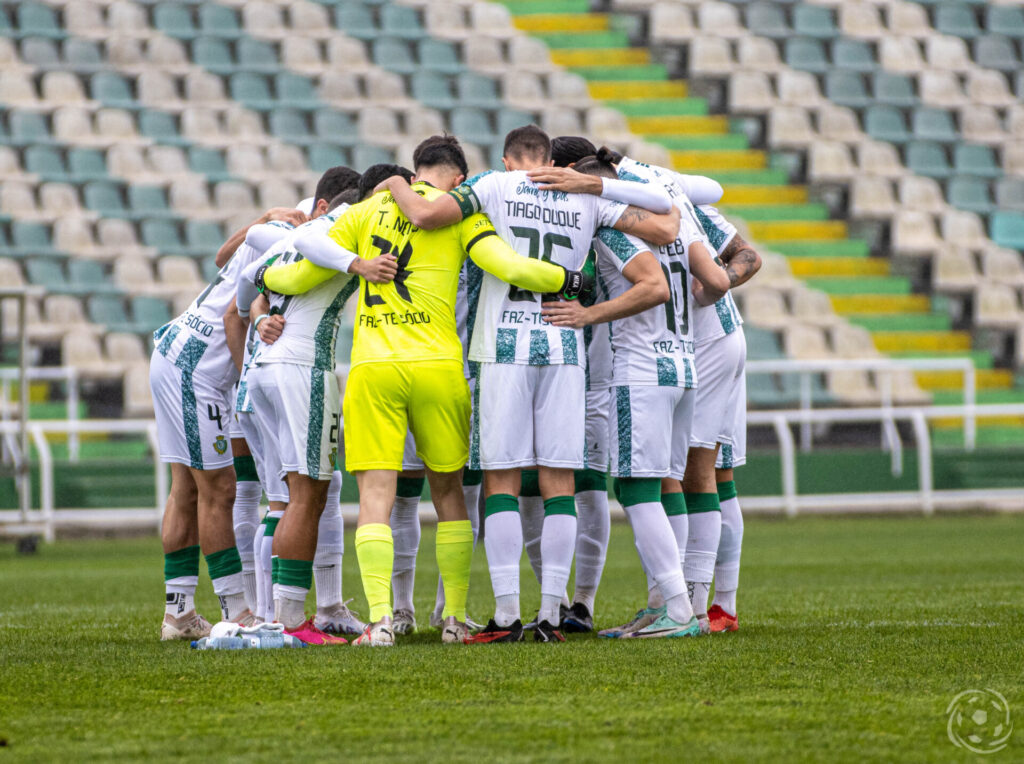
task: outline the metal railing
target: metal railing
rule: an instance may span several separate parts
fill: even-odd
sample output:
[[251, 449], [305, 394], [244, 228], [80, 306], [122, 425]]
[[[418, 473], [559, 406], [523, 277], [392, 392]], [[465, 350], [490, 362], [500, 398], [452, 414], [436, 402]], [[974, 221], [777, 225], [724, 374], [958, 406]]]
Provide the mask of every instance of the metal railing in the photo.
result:
[[[66, 421], [77, 421], [79, 417], [79, 404], [80, 398], [78, 369], [72, 366], [45, 367], [30, 367], [24, 370], [24, 379], [30, 383], [34, 381], [63, 381], [66, 386]], [[0, 368], [0, 401], [8, 401], [10, 397], [10, 390], [12, 383], [19, 383], [23, 373], [17, 368]], [[80, 438], [78, 432], [73, 431], [68, 433], [69, 460], [77, 463], [80, 453]], [[11, 420], [7, 407], [0, 407], [0, 421]]]

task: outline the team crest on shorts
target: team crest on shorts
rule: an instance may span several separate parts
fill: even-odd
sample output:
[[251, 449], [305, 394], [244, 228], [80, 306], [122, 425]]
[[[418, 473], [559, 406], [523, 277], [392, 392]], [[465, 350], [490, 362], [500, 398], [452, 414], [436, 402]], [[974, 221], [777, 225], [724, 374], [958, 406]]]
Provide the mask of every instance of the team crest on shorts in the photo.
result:
[[338, 448], [333, 448], [330, 454], [329, 458], [332, 469], [338, 470]]
[[228, 443], [223, 435], [218, 435], [213, 443], [213, 447], [217, 454], [222, 455], [226, 453], [228, 447]]

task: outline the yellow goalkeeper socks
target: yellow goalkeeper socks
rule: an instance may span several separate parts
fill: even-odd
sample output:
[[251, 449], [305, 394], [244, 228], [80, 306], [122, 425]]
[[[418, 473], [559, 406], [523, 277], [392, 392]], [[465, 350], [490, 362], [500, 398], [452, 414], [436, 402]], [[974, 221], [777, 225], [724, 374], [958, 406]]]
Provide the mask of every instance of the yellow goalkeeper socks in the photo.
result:
[[443, 617], [455, 616], [458, 621], [466, 622], [466, 607], [473, 550], [473, 532], [470, 520], [439, 522], [437, 526], [436, 539], [436, 559], [444, 587], [445, 599]]
[[394, 552], [394, 547], [391, 528], [387, 524], [375, 523], [358, 527], [355, 536], [355, 547], [365, 594], [370, 610], [370, 620], [375, 623], [385, 616], [392, 616], [391, 595], [391, 583]]

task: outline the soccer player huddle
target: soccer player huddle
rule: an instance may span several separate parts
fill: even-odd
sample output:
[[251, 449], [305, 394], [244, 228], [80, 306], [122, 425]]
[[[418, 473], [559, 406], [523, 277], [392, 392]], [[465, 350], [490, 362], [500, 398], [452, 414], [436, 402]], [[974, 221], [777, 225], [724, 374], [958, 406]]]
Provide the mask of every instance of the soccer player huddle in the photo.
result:
[[[221, 271], [183, 314], [156, 332], [151, 377], [162, 460], [171, 464], [172, 481], [163, 522], [166, 600], [161, 639], [198, 639], [212, 628], [194, 607], [201, 552], [226, 622], [248, 626], [270, 621], [308, 645], [344, 644], [386, 646], [417, 628], [412, 588], [420, 536], [419, 499], [427, 482], [437, 515], [436, 556], [440, 577], [430, 625], [441, 629], [442, 643], [517, 642], [531, 629], [535, 641], [560, 642], [567, 632], [593, 632], [595, 603], [609, 540], [608, 478], [632, 528], [647, 583], [646, 602], [631, 620], [598, 635], [624, 639], [692, 636], [737, 629], [736, 603], [743, 524], [731, 470], [745, 462], [745, 343], [739, 314], [729, 290], [755, 275], [761, 259], [714, 207], [723, 190], [714, 180], [639, 163], [580, 137], [550, 138], [534, 125], [511, 130], [504, 141], [504, 170], [467, 178], [466, 156], [452, 135], [428, 137], [413, 153], [413, 169], [377, 164], [361, 175], [343, 166], [326, 171], [313, 194], [295, 209], [276, 208], [231, 236], [217, 255]], [[359, 514], [354, 544], [370, 616], [363, 624], [342, 596], [343, 523], [340, 506], [342, 460], [359, 485]], [[495, 603], [494, 616], [482, 627], [465, 614], [472, 556], [482, 530]], [[335, 354], [342, 310], [350, 298], [356, 309], [348, 378], [340, 390]], [[520, 598], [520, 561], [525, 547], [542, 594], [536, 617], [524, 626]], [[307, 618], [304, 604], [315, 581], [316, 613]], [[574, 558], [577, 570], [572, 598], [567, 590]], [[265, 493], [270, 507], [261, 522], [258, 508]]]

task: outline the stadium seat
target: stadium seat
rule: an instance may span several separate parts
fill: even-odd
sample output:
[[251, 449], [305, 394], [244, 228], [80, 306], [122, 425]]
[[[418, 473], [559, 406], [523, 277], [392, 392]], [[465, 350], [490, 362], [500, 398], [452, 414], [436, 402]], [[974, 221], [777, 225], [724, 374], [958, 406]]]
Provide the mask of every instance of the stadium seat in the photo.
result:
[[651, 39], [652, 43], [677, 42], [689, 41], [695, 37], [696, 28], [691, 8], [672, 2], [659, 2], [651, 9], [649, 20]]
[[736, 73], [730, 78], [729, 87], [729, 111], [760, 113], [771, 109], [777, 100], [774, 94], [770, 79], [764, 72], [756, 71], [741, 71]]
[[325, 63], [320, 46], [316, 40], [306, 37], [298, 37], [293, 36], [284, 38], [281, 42], [281, 59], [284, 66], [291, 70], [318, 74], [324, 71]]
[[1000, 246], [1024, 251], [1024, 214], [1019, 212], [999, 211], [992, 215], [991, 222], [991, 238]]
[[270, 86], [268, 80], [264, 75], [250, 72], [240, 72], [231, 75], [229, 81], [229, 90], [232, 98], [239, 102], [247, 108], [259, 110], [268, 110], [277, 106], [276, 99], [271, 95]]
[[[786, 39], [794, 34], [794, 30], [788, 22], [783, 7], [770, 2], [754, 2], [746, 6], [745, 11], [746, 27], [751, 30], [756, 30], [759, 36], [778, 39]], [[704, 27], [710, 32], [715, 27]]]
[[769, 329], [782, 329], [793, 324], [793, 319], [785, 302], [781, 292], [770, 289], [761, 289], [744, 293], [742, 309], [745, 319], [758, 326]]
[[956, 3], [947, 3], [938, 6], [935, 11], [934, 20], [934, 26], [937, 31], [942, 34], [965, 38], [972, 38], [980, 34], [981, 30], [974, 13], [967, 5]]
[[953, 147], [953, 169], [959, 174], [974, 175], [987, 178], [997, 178], [1002, 175], [1002, 171], [995, 159], [993, 152], [989, 147], [964, 143], [959, 143]]
[[998, 180], [995, 187], [995, 200], [998, 207], [1004, 209], [1018, 211], [1024, 211], [1024, 178], [1020, 177], [1005, 177]]
[[63, 253], [52, 245], [50, 230], [47, 226], [39, 222], [24, 220], [14, 220], [11, 224], [11, 238], [12, 246], [7, 250], [6, 254], [17, 257], [62, 257]]
[[395, 156], [381, 147], [364, 144], [359, 144], [355, 146], [353, 153], [353, 164], [355, 169], [360, 172], [364, 171], [369, 167], [375, 164], [393, 162]]
[[946, 151], [940, 144], [932, 142], [913, 141], [906, 146], [906, 165], [908, 169], [915, 173], [929, 177], [943, 179], [949, 177], [952, 171]]
[[950, 180], [948, 190], [948, 196], [950, 204], [961, 209], [984, 214], [991, 212], [994, 208], [989, 189], [989, 183], [983, 179], [967, 177], [955, 177]]
[[[493, 79], [470, 72], [463, 72], [456, 77], [456, 90], [459, 102], [463, 105], [467, 106], [493, 110], [501, 107], [501, 101], [497, 91], [496, 83]], [[432, 106], [437, 108], [436, 104], [426, 101]]]
[[1011, 249], [994, 247], [983, 252], [981, 257], [982, 267], [982, 272], [988, 281], [995, 283], [1010, 285], [1017, 288], [1024, 287], [1024, 257], [1019, 253]]
[[115, 283], [127, 293], [136, 294], [148, 293], [155, 288], [160, 289], [154, 283], [154, 274], [151, 264], [147, 260], [130, 255], [118, 257], [113, 263], [113, 278]]
[[822, 96], [817, 79], [813, 74], [806, 72], [785, 70], [779, 72], [776, 79], [779, 101], [786, 105], [798, 105], [806, 107], [814, 107], [822, 103]]
[[973, 256], [965, 250], [951, 248], [940, 250], [933, 262], [932, 280], [933, 286], [936, 291], [969, 293], [974, 291], [978, 286], [980, 278]]
[[988, 243], [984, 224], [977, 214], [961, 210], [951, 209], [940, 217], [940, 229], [944, 241], [962, 248], [974, 250], [983, 250]]
[[81, 377], [86, 379], [107, 380], [119, 378], [125, 373], [123, 367], [105, 358], [100, 342], [96, 335], [88, 329], [76, 328], [68, 332], [61, 340], [61, 353], [62, 363], [67, 366], [73, 366]]
[[91, 40], [73, 39], [65, 40], [62, 46], [62, 57], [65, 64], [76, 73], [98, 72], [108, 68], [108, 64], [104, 60], [103, 55], [97, 42]]
[[851, 40], [839, 37], [832, 43], [832, 62], [835, 67], [846, 70], [867, 73], [874, 71], [877, 67], [873, 53], [868, 43], [858, 40]]
[[855, 217], [889, 218], [896, 205], [891, 183], [888, 179], [871, 176], [863, 176], [854, 178], [850, 193], [850, 212]]
[[23, 156], [25, 171], [39, 176], [45, 180], [64, 180], [68, 175], [62, 154], [57, 149], [47, 146], [30, 146], [25, 149]]
[[107, 106], [131, 109], [139, 106], [127, 80], [116, 73], [110, 72], [102, 72], [94, 75], [90, 78], [90, 94], [93, 99], [102, 103]]
[[808, 113], [800, 107], [779, 106], [771, 109], [768, 120], [768, 137], [770, 145], [781, 147], [802, 147], [813, 144], [817, 138], [817, 134], [813, 128]]
[[968, 101], [957, 74], [950, 71], [922, 71], [918, 77], [919, 89], [922, 101], [937, 107], [956, 107], [966, 105]]
[[856, 114], [850, 109], [846, 107], [836, 106], [826, 102], [817, 108], [818, 116], [818, 128], [823, 139], [853, 143], [860, 143], [864, 138]]
[[832, 101], [840, 105], [855, 108], [862, 108], [867, 106], [875, 100], [868, 94], [862, 74], [852, 71], [830, 71], [825, 76], [825, 94]]
[[748, 32], [741, 22], [740, 15], [735, 6], [722, 2], [701, 2], [697, 9], [697, 24], [700, 29], [724, 37], [736, 38], [746, 36]]
[[961, 38], [933, 35], [924, 39], [925, 57], [930, 68], [961, 72], [965, 72], [974, 67], [966, 43]]
[[879, 52], [878, 59], [881, 66], [888, 71], [914, 74], [925, 68], [921, 48], [917, 41], [911, 37], [904, 37], [888, 36], [881, 39], [878, 48]]
[[[153, 9], [152, 18], [152, 24], [154, 29], [163, 34], [180, 39], [189, 40], [196, 37], [198, 33], [193, 22], [191, 10], [185, 3], [164, 2], [159, 4]], [[143, 28], [147, 25], [143, 22]]]
[[373, 41], [373, 61], [375, 65], [404, 74], [411, 74], [417, 70], [417, 65], [413, 57], [409, 44], [405, 41], [394, 38], [381, 37]]
[[989, 69], [993, 69], [1009, 73], [1018, 72], [1021, 66], [1021, 59], [1010, 39], [1001, 35], [988, 35], [977, 38], [974, 42], [974, 59], [979, 66]]
[[427, 34], [422, 26], [419, 15], [414, 9], [389, 3], [382, 6], [380, 10], [380, 25], [382, 34], [413, 40], [422, 38]]
[[689, 70], [695, 74], [713, 74], [718, 75], [732, 71], [735, 66], [729, 41], [724, 38], [718, 37], [700, 36], [693, 40], [689, 49]]
[[799, 360], [815, 360], [832, 358], [833, 354], [828, 346], [823, 329], [814, 325], [788, 323], [783, 333], [783, 343], [788, 357]]
[[820, 41], [810, 38], [788, 38], [784, 44], [784, 59], [786, 64], [792, 68], [823, 75], [829, 68], [828, 62], [823, 45]]
[[324, 107], [317, 96], [314, 82], [311, 78], [288, 72], [282, 72], [274, 75], [274, 89], [278, 104], [282, 106], [288, 106], [299, 109], [314, 110]]
[[886, 35], [887, 31], [883, 24], [879, 7], [869, 3], [841, 3], [838, 7], [840, 29], [844, 35], [853, 38], [876, 40]]
[[897, 212], [893, 219], [892, 228], [892, 245], [895, 252], [906, 255], [929, 255], [938, 249], [941, 245], [934, 219], [930, 213], [904, 210]]
[[981, 283], [975, 292], [974, 307], [974, 322], [980, 326], [1009, 329], [1016, 329], [1024, 320], [1024, 313], [1021, 309], [1020, 302], [1017, 291], [1009, 286], [997, 283]]
[[911, 135], [907, 128], [905, 117], [900, 110], [887, 106], [874, 105], [866, 109], [864, 118], [865, 132], [874, 139], [899, 144], [910, 141]]
[[1012, 5], [1001, 5], [993, 3], [987, 3], [984, 8], [984, 26], [986, 31], [999, 33], [1019, 40], [1024, 39], [1024, 8]]
[[875, 100], [882, 104], [903, 108], [909, 108], [917, 105], [918, 99], [915, 93], [912, 79], [905, 75], [881, 71], [877, 71], [871, 74], [872, 90]]
[[[741, 38], [736, 42], [737, 60], [737, 67], [752, 70], [775, 74], [780, 77], [784, 72], [790, 74], [807, 75], [807, 72], [794, 72], [785, 68], [782, 64], [777, 44], [770, 39], [750, 36]], [[733, 68], [731, 63], [725, 71]]]
[[[1007, 138], [1007, 131], [1003, 129], [1002, 121], [994, 108], [977, 104], [971, 106], [960, 109], [960, 131], [963, 138], [971, 142], [998, 145], [1004, 142]], [[1015, 132], [1012, 124], [1009, 132]], [[1020, 126], [1024, 128], [1024, 123]]]
[[236, 43], [237, 61], [238, 67], [245, 70], [272, 74], [278, 72], [280, 68], [277, 52], [272, 44], [266, 41], [253, 39], [248, 37], [241, 37]]
[[943, 214], [947, 208], [946, 201], [942, 189], [937, 180], [912, 173], [898, 180], [899, 195], [899, 203], [908, 210], [923, 211], [936, 214]]
[[15, 10], [16, 22], [12, 31], [22, 37], [33, 36], [60, 39], [64, 38], [66, 34], [59, 23], [57, 15], [54, 10], [39, 2], [26, 1], [17, 3]]
[[[831, 9], [814, 5], [801, 3], [794, 6], [793, 11], [793, 30], [794, 34], [824, 39], [835, 39], [839, 34], [837, 27], [834, 13]], [[756, 30], [758, 27], [750, 27]]]
[[808, 174], [813, 181], [832, 182], [846, 182], [855, 176], [857, 171], [848, 147], [842, 143], [820, 140], [811, 144], [809, 148], [808, 165]]
[[928, 107], [918, 107], [912, 111], [911, 128], [914, 138], [918, 140], [930, 140], [945, 143], [955, 143], [958, 139], [958, 133], [949, 112], [939, 109]]
[[152, 391], [150, 385], [148, 363], [129, 365], [124, 378], [124, 412], [126, 416], [146, 418], [151, 417], [153, 413]]

